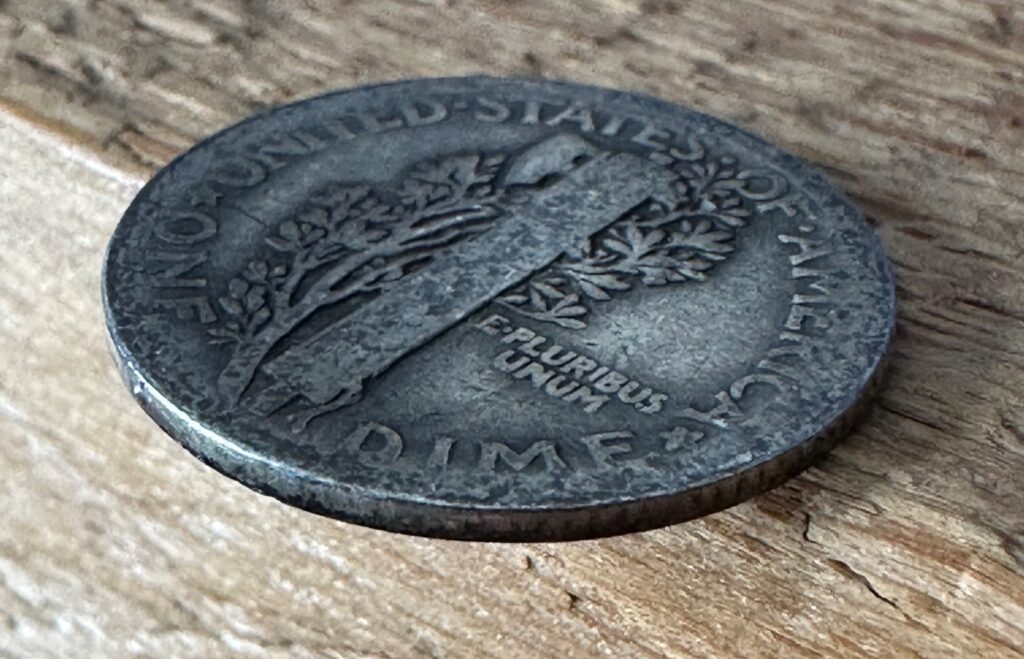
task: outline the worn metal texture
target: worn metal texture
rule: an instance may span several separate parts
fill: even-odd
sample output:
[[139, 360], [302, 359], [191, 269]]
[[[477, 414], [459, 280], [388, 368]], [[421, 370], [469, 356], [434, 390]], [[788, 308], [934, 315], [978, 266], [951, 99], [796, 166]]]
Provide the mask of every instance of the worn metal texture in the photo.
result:
[[893, 330], [894, 295], [891, 271], [878, 243], [856, 210], [819, 175], [793, 157], [726, 123], [644, 96], [559, 82], [462, 78], [410, 81], [338, 92], [259, 115], [201, 143], [157, 174], [131, 205], [110, 242], [103, 281], [108, 324], [121, 372], [144, 407], [175, 438], [204, 461], [253, 488], [309, 510], [376, 527], [443, 537], [503, 540], [569, 539], [632, 531], [672, 523], [720, 509], [790, 477], [832, 444], [871, 387]]

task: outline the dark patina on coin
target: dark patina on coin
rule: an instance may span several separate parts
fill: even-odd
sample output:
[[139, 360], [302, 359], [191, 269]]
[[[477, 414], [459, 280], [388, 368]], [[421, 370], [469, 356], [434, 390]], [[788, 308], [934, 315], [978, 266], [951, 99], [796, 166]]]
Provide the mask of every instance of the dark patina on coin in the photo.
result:
[[834, 443], [874, 380], [893, 329], [894, 291], [891, 272], [878, 242], [856, 210], [821, 176], [793, 157], [726, 123], [649, 97], [567, 83], [469, 78], [409, 81], [338, 92], [261, 114], [209, 138], [160, 171], [131, 204], [109, 244], [103, 283], [109, 330], [122, 373], [136, 397], [165, 430], [206, 463], [259, 491], [312, 511], [379, 528], [441, 537], [500, 540], [572, 539], [647, 529], [719, 510], [793, 476]]

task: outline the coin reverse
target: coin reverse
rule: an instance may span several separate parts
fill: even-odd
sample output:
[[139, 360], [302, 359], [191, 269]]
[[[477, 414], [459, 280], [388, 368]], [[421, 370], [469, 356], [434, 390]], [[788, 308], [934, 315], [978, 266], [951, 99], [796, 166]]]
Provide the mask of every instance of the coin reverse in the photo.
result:
[[893, 331], [893, 275], [878, 240], [846, 198], [806, 164], [733, 125], [648, 96], [561, 82], [474, 77], [407, 81], [345, 90], [264, 112], [201, 142], [156, 174], [132, 202], [110, 240], [102, 279], [107, 325], [122, 376], [146, 411], [185, 448], [226, 475], [294, 506], [355, 523], [400, 532], [460, 539], [532, 541], [586, 538], [655, 528], [720, 510], [792, 477], [835, 444], [870, 391]]

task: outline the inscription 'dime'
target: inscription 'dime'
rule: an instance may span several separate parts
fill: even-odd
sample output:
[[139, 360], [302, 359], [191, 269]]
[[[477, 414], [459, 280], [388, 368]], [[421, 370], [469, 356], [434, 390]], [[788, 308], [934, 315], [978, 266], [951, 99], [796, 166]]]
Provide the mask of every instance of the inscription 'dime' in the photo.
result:
[[[626, 462], [641, 458], [633, 444], [635, 437], [631, 431], [612, 431], [595, 433], [576, 438], [561, 440], [557, 443], [548, 439], [537, 439], [515, 449], [506, 442], [483, 440], [460, 440], [447, 436], [435, 438], [430, 454], [425, 463], [407, 454], [405, 441], [398, 431], [386, 425], [371, 421], [362, 423], [346, 436], [342, 443], [344, 450], [365, 465], [378, 468], [392, 467], [407, 461], [409, 468], [422, 469], [429, 473], [441, 474], [452, 464], [458, 462], [467, 467], [477, 468], [486, 473], [514, 473], [537, 470], [549, 473], [581, 470], [615, 468]], [[677, 448], [666, 443], [666, 449], [671, 451]], [[455, 458], [456, 448], [460, 448], [460, 458]]]

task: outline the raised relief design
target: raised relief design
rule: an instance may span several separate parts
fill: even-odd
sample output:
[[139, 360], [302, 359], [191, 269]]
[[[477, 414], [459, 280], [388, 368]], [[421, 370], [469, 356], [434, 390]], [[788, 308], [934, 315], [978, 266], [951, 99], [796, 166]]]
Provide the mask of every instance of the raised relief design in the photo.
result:
[[[232, 279], [218, 302], [226, 315], [208, 331], [215, 341], [232, 345], [232, 354], [217, 383], [223, 396], [269, 415], [300, 397], [307, 402], [290, 411], [296, 426], [359, 399], [364, 381], [384, 372], [399, 359], [494, 300], [522, 317], [580, 330], [595, 306], [637, 285], [658, 286], [704, 280], [715, 265], [732, 255], [735, 232], [747, 223], [757, 207], [786, 193], [785, 178], [768, 171], [743, 170], [732, 156], [711, 157], [694, 141], [685, 151], [673, 147], [644, 158], [626, 153], [604, 153], [580, 137], [564, 134], [549, 138], [518, 154], [462, 154], [413, 166], [393, 186], [337, 185], [316, 194], [297, 216], [281, 221], [266, 239], [275, 256], [254, 260]], [[348, 313], [299, 343], [288, 339], [298, 327], [323, 308], [351, 302]], [[251, 387], [258, 372], [263, 375], [259, 387]]]
[[500, 338], [500, 345], [508, 348], [497, 354], [492, 363], [493, 367], [531, 385], [536, 389], [563, 401], [575, 404], [591, 415], [613, 401], [625, 404], [644, 414], [656, 414], [662, 410], [669, 396], [574, 350], [560, 345], [526, 327], [516, 327], [504, 316], [494, 314], [474, 325], [483, 333]]
[[752, 204], [779, 198], [786, 190], [785, 179], [770, 172], [741, 170], [734, 157], [708, 158], [700, 144], [692, 144], [690, 153], [672, 149], [663, 164], [676, 175], [678, 194], [668, 205], [664, 199], [653, 199], [636, 209], [604, 231], [567, 250], [560, 260], [524, 285], [499, 298], [499, 302], [530, 318], [572, 329], [583, 329], [592, 306], [636, 285], [655, 286], [704, 280], [715, 265], [725, 260], [734, 249], [732, 243], [736, 230], [746, 225], [753, 212]]
[[226, 323], [209, 331], [216, 341], [234, 344], [234, 353], [219, 379], [220, 392], [233, 399], [239, 398], [272, 348], [318, 309], [358, 296], [381, 291], [400, 279], [415, 264], [430, 258], [432, 251], [482, 230], [501, 213], [496, 203], [500, 194], [492, 184], [504, 157], [470, 155], [423, 163], [411, 169], [397, 190], [382, 191], [363, 185], [339, 185], [319, 193], [299, 215], [281, 223], [265, 241], [281, 255], [277, 258], [253, 261], [229, 283], [227, 294], [218, 301], [227, 315]]

